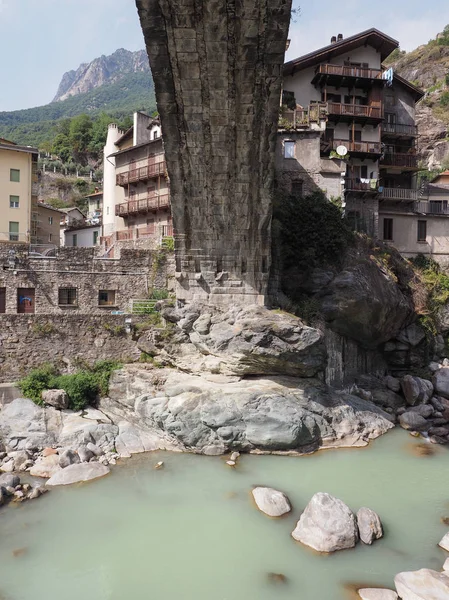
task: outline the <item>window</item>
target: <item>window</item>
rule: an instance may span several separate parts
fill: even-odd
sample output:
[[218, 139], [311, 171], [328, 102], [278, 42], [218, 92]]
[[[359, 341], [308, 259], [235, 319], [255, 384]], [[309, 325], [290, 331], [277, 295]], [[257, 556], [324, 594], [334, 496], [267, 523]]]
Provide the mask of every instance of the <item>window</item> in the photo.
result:
[[420, 242], [426, 242], [427, 234], [427, 221], [422, 220], [418, 220], [417, 235], [417, 241]]
[[301, 180], [294, 180], [293, 182], [292, 180], [291, 192], [292, 196], [296, 197], [296, 198], [304, 196], [303, 195], [303, 181]]
[[53, 223], [53, 218], [51, 215], [49, 218], [48, 216], [48, 221], [51, 226]]
[[19, 208], [19, 196], [10, 196], [10, 208]]
[[0, 313], [5, 313], [6, 311], [6, 289], [7, 288], [3, 287], [1, 288], [0, 289]]
[[52, 242], [52, 235], [50, 232], [49, 237], [49, 242]]
[[98, 237], [99, 232], [98, 231], [94, 231], [93, 234], [93, 244], [94, 246], [97, 245]]
[[356, 130], [352, 131], [351, 129], [350, 136], [350, 141], [355, 142], [360, 142], [362, 141], [361, 136], [362, 138], [362, 134], [361, 130]]
[[106, 209], [106, 214], [109, 215], [109, 206], [107, 206]]
[[20, 170], [18, 169], [10, 169], [10, 181], [13, 182], [20, 182]]
[[391, 107], [395, 106], [396, 103], [395, 96], [390, 94], [386, 94], [384, 100], [386, 108], [387, 107]]
[[12, 241], [19, 241], [19, 222], [9, 222], [9, 240]]
[[294, 159], [295, 157], [295, 142], [293, 141], [284, 141], [284, 158]]
[[59, 288], [58, 297], [58, 304], [65, 306], [75, 306], [78, 304], [77, 293], [77, 288]]
[[77, 240], [77, 234], [73, 234], [72, 237], [72, 246], [75, 247], [78, 245]]
[[393, 239], [393, 219], [391, 218], [384, 218], [383, 223], [383, 240], [388, 241], [392, 241]]
[[96, 209], [99, 210], [100, 208], [100, 200], [96, 200]]
[[99, 292], [98, 301], [98, 305], [101, 306], [115, 306], [116, 291], [114, 290], [100, 290]]
[[159, 134], [157, 130], [155, 130], [153, 134], [153, 138], [154, 140], [159, 138]]

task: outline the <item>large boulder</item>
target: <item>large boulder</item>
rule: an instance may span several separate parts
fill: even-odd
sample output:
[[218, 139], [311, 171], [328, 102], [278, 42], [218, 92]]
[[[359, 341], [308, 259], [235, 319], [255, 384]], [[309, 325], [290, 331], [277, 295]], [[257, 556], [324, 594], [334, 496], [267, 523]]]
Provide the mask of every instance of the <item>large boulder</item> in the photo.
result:
[[402, 428], [409, 430], [416, 431], [424, 431], [428, 429], [430, 425], [426, 419], [420, 415], [415, 411], [407, 411], [399, 416], [399, 422]]
[[449, 398], [449, 367], [443, 367], [435, 372], [432, 379], [436, 394], [445, 398]]
[[327, 324], [333, 331], [357, 341], [366, 348], [375, 349], [381, 344], [395, 338], [413, 314], [413, 307], [410, 299], [404, 295], [392, 274], [380, 267], [376, 260], [370, 257], [350, 265], [336, 276], [323, 292], [321, 307]]
[[298, 318], [290, 314], [255, 306], [245, 307], [234, 307], [224, 312], [216, 312], [210, 315], [210, 307], [190, 307], [189, 311], [178, 323], [186, 340], [175, 335], [171, 340], [164, 336], [160, 341], [160, 351], [159, 358], [187, 372], [201, 373], [205, 372], [222, 373], [228, 375], [287, 375], [301, 377], [310, 377], [324, 370], [326, 357], [323, 335], [320, 331], [307, 326]]
[[5, 474], [0, 475], [0, 487], [5, 487], [3, 488], [9, 487], [14, 488], [20, 484], [20, 478], [18, 475], [9, 473], [5, 473]]
[[359, 597], [363, 600], [398, 600], [398, 595], [392, 590], [385, 589], [379, 588], [363, 588], [358, 590]]
[[[137, 431], [120, 426], [117, 449], [121, 453], [142, 448], [143, 441], [139, 432], [143, 430], [152, 434], [154, 442], [161, 448], [170, 447], [208, 454], [224, 453], [228, 451], [261, 449], [265, 451], [284, 450], [308, 451], [322, 447], [362, 445], [393, 427], [391, 416], [372, 403], [348, 394], [337, 393], [316, 380], [285, 377], [253, 378], [240, 379], [207, 374], [202, 377], [179, 372], [169, 369], [156, 369], [145, 371], [148, 393], [142, 394], [141, 372], [130, 364], [120, 373], [114, 374], [108, 399], [101, 402], [101, 409], [109, 414], [123, 414], [125, 406], [128, 420], [135, 426]], [[123, 391], [123, 382], [128, 372], [127, 395]], [[133, 402], [130, 395], [134, 389], [134, 380], [136, 383]], [[115, 385], [116, 378], [120, 379], [120, 385]], [[130, 410], [131, 401], [134, 407]]]
[[381, 521], [377, 513], [368, 508], [364, 507], [357, 512], [357, 522], [361, 541], [366, 544], [371, 545], [375, 540], [380, 539], [383, 535], [383, 530]]
[[397, 335], [396, 339], [400, 342], [409, 345], [413, 347], [418, 346], [421, 342], [425, 340], [426, 336], [426, 332], [422, 326], [418, 323], [413, 323], [405, 328]]
[[52, 477], [55, 473], [61, 469], [59, 462], [61, 458], [57, 455], [51, 455], [39, 458], [30, 470], [30, 475], [38, 477], [48, 478]]
[[442, 539], [439, 543], [438, 545], [445, 550], [449, 552], [449, 531]]
[[357, 524], [355, 516], [345, 503], [329, 494], [320, 492], [314, 495], [302, 514], [292, 535], [294, 539], [320, 552], [331, 552], [354, 547], [358, 540]]
[[47, 481], [46, 485], [50, 486], [67, 485], [80, 482], [84, 482], [105, 476], [111, 471], [107, 466], [97, 462], [92, 463], [88, 463], [72, 464], [57, 472]]
[[41, 396], [43, 401], [45, 405], [53, 406], [55, 408], [61, 410], [69, 408], [69, 398], [66, 392], [62, 389], [49, 389], [43, 391]]
[[433, 392], [433, 385], [430, 381], [410, 375], [405, 375], [401, 381], [402, 390], [406, 400], [409, 405], [414, 405], [418, 403], [426, 403], [431, 399]]
[[42, 448], [54, 445], [58, 437], [58, 433], [62, 423], [62, 413], [52, 408], [45, 409], [34, 404], [31, 400], [20, 398], [14, 400], [5, 406], [0, 413], [0, 436], [4, 441], [8, 448], [18, 450], [28, 447]]
[[279, 517], [284, 515], [291, 511], [291, 505], [289, 499], [284, 493], [269, 487], [257, 487], [252, 490], [253, 498], [259, 510], [267, 515], [271, 517]]
[[449, 576], [445, 573], [436, 572], [430, 569], [420, 569], [422, 570], [411, 572], [402, 572], [395, 576], [395, 584], [397, 592], [401, 600], [447, 600], [449, 597]]

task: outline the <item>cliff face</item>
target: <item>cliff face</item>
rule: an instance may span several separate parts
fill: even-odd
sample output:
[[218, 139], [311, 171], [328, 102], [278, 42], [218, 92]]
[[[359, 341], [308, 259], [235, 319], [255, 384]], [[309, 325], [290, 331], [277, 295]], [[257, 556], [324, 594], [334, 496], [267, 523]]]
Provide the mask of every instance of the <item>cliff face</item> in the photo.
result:
[[400, 75], [426, 91], [426, 96], [417, 106], [416, 118], [418, 127], [419, 135], [418, 145], [424, 168], [434, 170], [442, 168], [449, 159], [449, 141], [447, 140], [449, 124], [449, 88], [446, 79], [449, 69], [449, 39], [446, 46], [445, 34], [439, 34], [437, 40], [433, 40], [409, 53], [405, 54], [390, 63]]
[[126, 74], [145, 72], [150, 73], [150, 69], [146, 52], [143, 50], [135, 52], [131, 52], [124, 49], [119, 49], [109, 56], [102, 56], [89, 63], [84, 63], [79, 66], [77, 70], [73, 70], [66, 73], [63, 76], [56, 95], [53, 101], [61, 101], [73, 96], [91, 91], [91, 90], [107, 84], [111, 84], [121, 80]]

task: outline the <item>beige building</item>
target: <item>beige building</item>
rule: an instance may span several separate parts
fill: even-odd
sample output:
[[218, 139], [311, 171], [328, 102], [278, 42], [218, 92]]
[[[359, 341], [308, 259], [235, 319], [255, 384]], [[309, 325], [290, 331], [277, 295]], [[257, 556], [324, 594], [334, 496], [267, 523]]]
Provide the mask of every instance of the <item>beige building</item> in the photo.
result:
[[34, 213], [37, 217], [32, 221], [33, 233], [32, 240], [33, 250], [39, 252], [44, 251], [48, 248], [59, 247], [60, 243], [60, 221], [63, 214], [62, 211], [42, 202], [38, 202], [34, 206]]
[[37, 199], [37, 166], [38, 150], [27, 146], [20, 146], [7, 140], [0, 138], [0, 242], [35, 242], [35, 228], [34, 224], [38, 218], [36, 209]]
[[152, 118], [140, 111], [134, 114], [134, 124], [128, 131], [122, 132], [114, 125], [109, 125], [104, 161], [103, 217], [103, 236], [106, 248], [110, 248], [117, 242], [147, 240], [149, 245], [158, 244], [164, 237], [173, 235], [171, 218], [169, 185], [159, 119]]

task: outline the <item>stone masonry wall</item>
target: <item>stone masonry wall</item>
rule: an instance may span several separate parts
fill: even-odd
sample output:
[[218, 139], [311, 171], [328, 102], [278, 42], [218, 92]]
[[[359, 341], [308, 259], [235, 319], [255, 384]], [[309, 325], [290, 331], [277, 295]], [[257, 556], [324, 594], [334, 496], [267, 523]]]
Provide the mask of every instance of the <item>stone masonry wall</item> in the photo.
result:
[[274, 174], [274, 159], [284, 56], [290, 19], [291, 0], [136, 0], [151, 66], [164, 136], [165, 151], [170, 182], [175, 244], [177, 281], [176, 292], [178, 300], [205, 300], [213, 303], [264, 302], [270, 267], [272, 198]]
[[[91, 364], [104, 359], [113, 359], [125, 361], [137, 361], [141, 352], [137, 349], [136, 336], [133, 332], [126, 334], [126, 326], [130, 326], [133, 331], [134, 325], [147, 321], [149, 316], [102, 315], [98, 316], [64, 314], [55, 319], [49, 315], [0, 315], [0, 383], [14, 381], [25, 375], [32, 369], [46, 363], [58, 364], [64, 371], [76, 368], [83, 361]], [[125, 319], [132, 319], [132, 324], [125, 323]]]
[[[109, 259], [97, 258], [95, 248], [61, 248], [57, 257], [49, 258], [29, 257], [26, 246], [4, 244], [0, 246], [0, 288], [6, 288], [6, 314], [18, 313], [18, 289], [35, 289], [35, 314], [90, 314], [106, 315], [113, 311], [130, 312], [131, 299], [146, 299], [153, 288], [173, 288], [174, 261], [172, 255], [159, 251], [121, 249], [120, 259]], [[73, 305], [59, 305], [59, 288], [75, 288], [77, 292], [77, 303]], [[99, 290], [115, 291], [115, 301], [113, 306], [99, 306]], [[0, 314], [0, 329], [4, 317]]]

